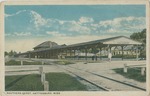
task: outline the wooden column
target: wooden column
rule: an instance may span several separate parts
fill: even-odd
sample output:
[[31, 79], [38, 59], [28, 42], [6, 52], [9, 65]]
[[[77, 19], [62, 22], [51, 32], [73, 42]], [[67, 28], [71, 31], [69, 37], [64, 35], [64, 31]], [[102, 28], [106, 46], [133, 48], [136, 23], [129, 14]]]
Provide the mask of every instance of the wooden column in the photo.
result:
[[78, 47], [78, 57], [77, 57], [79, 61], [79, 51], [80, 49]]
[[31, 53], [29, 53], [29, 59], [31, 59]]
[[75, 59], [75, 52], [76, 50], [74, 48], [74, 61]]
[[87, 60], [87, 47], [85, 47], [85, 60]]
[[138, 51], [138, 44], [136, 47], [136, 59], [138, 62], [138, 56], [139, 58], [138, 54], [139, 56]]
[[107, 56], [106, 53], [107, 49], [106, 51], [106, 47], [104, 47], [104, 52], [105, 56]]
[[59, 49], [59, 59], [62, 59], [62, 49]]
[[123, 47], [125, 46], [121, 46], [122, 54], [122, 61], [123, 59]]
[[55, 60], [57, 52], [56, 50], [52, 50], [54, 51], [53, 57]]
[[37, 51], [37, 58], [39, 58], [39, 53]]
[[64, 58], [66, 58], [68, 54], [68, 50], [66, 48], [65, 52], [66, 50], [66, 57]]
[[54, 59], [58, 58], [57, 57], [57, 52], [58, 54], [57, 50], [55, 50]]
[[39, 58], [41, 58], [41, 52], [39, 52]]
[[71, 60], [71, 55], [72, 49], [70, 47], [70, 58]]
[[47, 58], [47, 52], [45, 50], [45, 58]]
[[41, 58], [43, 58], [43, 52], [41, 52]]
[[50, 60], [50, 51], [48, 51], [48, 57]]
[[100, 54], [99, 58], [101, 61], [102, 58], [101, 57], [102, 53], [101, 55], [102, 48], [100, 46], [99, 50]]
[[109, 48], [110, 51], [109, 51], [111, 54], [111, 47], [110, 45]]

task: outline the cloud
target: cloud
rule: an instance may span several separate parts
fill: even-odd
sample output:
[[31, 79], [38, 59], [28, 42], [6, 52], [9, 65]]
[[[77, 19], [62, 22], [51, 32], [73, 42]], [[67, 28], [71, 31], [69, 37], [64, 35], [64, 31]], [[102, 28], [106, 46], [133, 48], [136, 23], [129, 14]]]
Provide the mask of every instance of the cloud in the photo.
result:
[[59, 29], [65, 32], [71, 33], [69, 32], [73, 33], [77, 33], [78, 35], [85, 34], [83, 35], [90, 34], [91, 30], [92, 29], [88, 28], [89, 26], [81, 24], [80, 22], [79, 24], [79, 21], [72, 20], [68, 21], [63, 21], [61, 20], [60, 22]]
[[59, 20], [59, 24], [62, 25], [67, 21], [65, 21]]
[[80, 24], [85, 23], [89, 23], [94, 22], [93, 18], [85, 17], [80, 17], [79, 22]]
[[14, 35], [19, 36], [30, 36], [32, 34], [29, 32], [15, 32]]
[[146, 26], [145, 17], [122, 17], [118, 18], [115, 18], [111, 20], [101, 21], [100, 20], [99, 25], [96, 26], [102, 28], [100, 29], [105, 29], [106, 32], [113, 33], [124, 32], [128, 33], [135, 32], [140, 30], [144, 30], [142, 29], [146, 28]]
[[19, 11], [14, 14], [5, 14], [5, 17], [9, 17], [17, 15], [22, 13], [23, 12], [27, 12], [27, 10], [22, 10], [20, 11]]
[[43, 26], [47, 24], [47, 22], [44, 18], [43, 19], [41, 15], [34, 11], [30, 11], [31, 16], [32, 18], [30, 22], [34, 22], [36, 28], [39, 29], [40, 26]]
[[5, 33], [5, 36], [10, 36], [13, 35], [9, 33]]
[[68, 31], [75, 32], [82, 34], [90, 34], [90, 30], [91, 32], [90, 28], [89, 28], [86, 26], [81, 25], [76, 23], [72, 23], [68, 29]]
[[[13, 21], [11, 18], [7, 20], [9, 23], [6, 22], [8, 28], [5, 29], [13, 30], [14, 35], [21, 36], [27, 36], [33, 34], [38, 34], [40, 35], [35, 35], [33, 36], [45, 35], [50, 34], [47, 36], [73, 36], [88, 35], [90, 34], [95, 35], [108, 34], [112, 34], [119, 33], [123, 35], [130, 34], [131, 34], [134, 32], [138, 32], [146, 28], [146, 24], [145, 17], [135, 17], [131, 16], [127, 17], [122, 17], [111, 19], [112, 20], [94, 21], [95, 20], [91, 17], [88, 17], [82, 16], [77, 20], [62, 20], [55, 18], [45, 18], [40, 14], [32, 10], [21, 10], [23, 11], [19, 11], [13, 14], [5, 14], [6, 17], [12, 16], [17, 17], [14, 19], [13, 17]], [[24, 30], [24, 32], [32, 32], [30, 33], [14, 33], [17, 32], [21, 32], [21, 30]], [[28, 17], [28, 19], [26, 19], [26, 21], [21, 20], [27, 17]], [[23, 25], [20, 24], [24, 21]], [[19, 17], [16, 16], [20, 15], [19, 16]], [[12, 25], [13, 23], [13, 27]]]
[[[50, 18], [47, 19], [42, 17], [41, 15], [34, 11], [30, 11], [31, 17], [32, 18], [30, 22], [33, 22], [35, 26], [35, 27], [37, 30], [41, 30], [44, 29], [45, 31], [48, 31], [50, 28], [51, 29], [55, 30], [64, 29], [62, 30], [69, 32], [67, 31], [72, 32], [77, 32], [79, 35], [79, 33], [82, 34], [89, 34], [91, 30], [86, 26], [81, 24], [85, 24], [90, 22], [90, 23], [94, 21], [93, 18], [86, 17], [82, 17], [78, 19], [80, 20], [76, 21], [75, 20], [69, 21], [62, 20]], [[47, 29], [47, 30], [45, 30], [46, 28]], [[61, 34], [56, 34], [59, 35]], [[54, 34], [53, 35], [54, 37]]]
[[57, 37], [66, 36], [65, 34], [61, 34], [57, 31], [47, 31], [46, 33], [53, 36]]

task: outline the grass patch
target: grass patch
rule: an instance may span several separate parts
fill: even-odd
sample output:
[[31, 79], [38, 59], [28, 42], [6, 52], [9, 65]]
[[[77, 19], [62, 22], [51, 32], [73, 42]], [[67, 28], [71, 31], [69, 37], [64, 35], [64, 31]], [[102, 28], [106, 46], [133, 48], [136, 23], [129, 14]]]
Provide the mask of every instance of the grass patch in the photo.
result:
[[92, 61], [88, 60], [87, 63], [101, 63], [104, 62], [99, 60], [95, 61], [91, 60]]
[[116, 68], [118, 69], [113, 69], [115, 72], [127, 78], [137, 80], [135, 81], [146, 82], [146, 75], [142, 76], [141, 73], [140, 69], [139, 71], [140, 68], [137, 68], [138, 70], [132, 68], [128, 68], [128, 72], [126, 73], [123, 72], [123, 68]]
[[[16, 65], [21, 65], [21, 61], [11, 60], [7, 62], [5, 62], [5, 65], [9, 66]], [[23, 61], [23, 65], [42, 65], [42, 62], [38, 61], [32, 62]], [[44, 65], [48, 65], [48, 63], [44, 63]]]
[[59, 61], [54, 61], [54, 63], [62, 65], [75, 64], [73, 61], [63, 60]]
[[11, 60], [7, 62], [5, 62], [5, 65], [21, 65], [21, 62], [19, 61]]
[[87, 90], [85, 86], [86, 85], [81, 84], [80, 82], [76, 80], [77, 79], [67, 74], [63, 73], [49, 73], [47, 74], [46, 75], [46, 80], [50, 81], [49, 82], [50, 89], [48, 90], [53, 91], [83, 91]]
[[6, 76], [5, 79], [5, 91], [42, 91], [43, 89], [43, 85], [41, 84], [40, 77], [40, 76], [35, 74], [33, 75], [19, 76]]
[[[43, 91], [44, 89], [43, 90], [43, 85], [41, 83], [40, 75], [36, 74], [31, 74], [33, 75], [16, 76], [5, 76], [5, 91]], [[83, 91], [87, 90], [85, 85], [82, 84], [75, 78], [67, 74], [63, 73], [47, 73], [46, 75], [46, 79], [49, 83], [49, 90], [52, 91]]]
[[6, 76], [5, 79], [5, 86], [7, 87], [11, 86], [11, 84], [19, 80], [19, 79], [25, 77], [23, 76]]
[[33, 62], [31, 62], [23, 61], [23, 65], [42, 65], [42, 62], [37, 62], [39, 61]]

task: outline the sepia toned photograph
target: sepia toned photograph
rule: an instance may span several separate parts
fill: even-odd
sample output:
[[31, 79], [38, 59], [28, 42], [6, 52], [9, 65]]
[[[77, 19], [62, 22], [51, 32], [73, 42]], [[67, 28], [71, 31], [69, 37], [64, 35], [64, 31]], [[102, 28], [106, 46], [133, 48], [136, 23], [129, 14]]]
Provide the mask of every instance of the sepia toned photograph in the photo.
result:
[[61, 92], [110, 92], [118, 92], [127, 91], [134, 92], [138, 91], [143, 92], [147, 92], [147, 75], [148, 69], [147, 65], [148, 61], [148, 43], [147, 10], [146, 4], [57, 4], [25, 5], [6, 4], [4, 7], [4, 74], [4, 91], [9, 93], [10, 92], [51, 92], [55, 91], [57, 95], [62, 93]]

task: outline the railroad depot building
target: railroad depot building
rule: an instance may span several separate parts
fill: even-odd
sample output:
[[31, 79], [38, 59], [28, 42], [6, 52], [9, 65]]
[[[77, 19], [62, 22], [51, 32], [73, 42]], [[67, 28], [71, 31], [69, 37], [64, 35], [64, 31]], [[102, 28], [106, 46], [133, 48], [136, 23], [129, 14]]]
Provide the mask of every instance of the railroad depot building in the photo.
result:
[[119, 36], [115, 37], [109, 38], [97, 40], [87, 42], [83, 41], [83, 43], [79, 43], [70, 45], [62, 44], [64, 45], [59, 45], [55, 42], [50, 41], [46, 41], [38, 45], [33, 48], [35, 50], [26, 52], [25, 53], [17, 54], [18, 57], [35, 58], [55, 59], [62, 58], [75, 58], [84, 57], [87, 61], [87, 58], [94, 56], [96, 56], [101, 59], [101, 57], [106, 56], [109, 54], [107, 53], [112, 53], [113, 56], [118, 55], [122, 57], [122, 61], [124, 55], [132, 55], [136, 56], [135, 58], [137, 59], [140, 53], [139, 47], [142, 43], [131, 39], [125, 36]]

